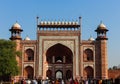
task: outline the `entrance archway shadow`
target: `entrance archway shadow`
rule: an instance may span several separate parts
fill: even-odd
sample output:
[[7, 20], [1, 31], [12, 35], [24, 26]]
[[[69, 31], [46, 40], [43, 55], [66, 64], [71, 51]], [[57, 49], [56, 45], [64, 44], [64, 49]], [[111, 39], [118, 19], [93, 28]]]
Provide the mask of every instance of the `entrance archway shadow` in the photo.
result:
[[[59, 43], [57, 44], [56, 44], [49, 48], [46, 53], [47, 62], [49, 63], [53, 63], [60, 62], [58, 60], [62, 61], [59, 63], [73, 63], [73, 54], [71, 50], [67, 47]], [[65, 55], [65, 60], [63, 59], [64, 57]], [[53, 56], [54, 56], [55, 57], [53, 57]], [[53, 59], [54, 58], [54, 61]]]

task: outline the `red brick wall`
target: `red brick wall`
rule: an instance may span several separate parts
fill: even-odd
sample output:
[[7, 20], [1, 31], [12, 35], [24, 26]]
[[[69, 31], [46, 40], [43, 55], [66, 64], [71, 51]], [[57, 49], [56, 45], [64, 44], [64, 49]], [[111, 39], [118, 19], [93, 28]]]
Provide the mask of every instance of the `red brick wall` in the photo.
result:
[[112, 79], [117, 78], [119, 77], [120, 79], [120, 69], [116, 70], [108, 70], [108, 78], [114, 78]]

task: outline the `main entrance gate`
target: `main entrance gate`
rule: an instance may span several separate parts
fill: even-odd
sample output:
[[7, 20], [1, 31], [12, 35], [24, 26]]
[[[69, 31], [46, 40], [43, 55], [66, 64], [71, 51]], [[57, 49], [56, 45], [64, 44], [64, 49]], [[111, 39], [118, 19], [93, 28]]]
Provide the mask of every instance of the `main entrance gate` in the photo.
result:
[[48, 70], [46, 72], [46, 76], [50, 79], [54, 78], [55, 79], [68, 79], [72, 77], [73, 75], [73, 54], [71, 50], [67, 47], [59, 43], [57, 44], [56, 44], [49, 48], [46, 53], [46, 59], [48, 66]]

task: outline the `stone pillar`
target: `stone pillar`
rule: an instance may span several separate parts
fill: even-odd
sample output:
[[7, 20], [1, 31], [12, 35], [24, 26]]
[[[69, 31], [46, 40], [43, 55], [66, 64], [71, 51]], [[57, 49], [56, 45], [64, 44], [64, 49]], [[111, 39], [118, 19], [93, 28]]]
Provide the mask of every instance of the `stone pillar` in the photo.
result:
[[66, 59], [65, 60], [65, 56], [63, 56], [63, 63], [65, 63]]
[[55, 63], [55, 56], [53, 56], [52, 59], [52, 63]]

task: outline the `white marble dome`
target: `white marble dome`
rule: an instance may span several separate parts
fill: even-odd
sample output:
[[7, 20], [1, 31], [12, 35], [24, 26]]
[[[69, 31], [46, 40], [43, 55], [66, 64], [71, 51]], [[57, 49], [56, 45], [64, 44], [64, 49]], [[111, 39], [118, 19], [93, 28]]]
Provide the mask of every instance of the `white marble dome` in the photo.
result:
[[102, 23], [101, 22], [98, 26], [98, 28], [106, 28], [106, 26]]
[[30, 39], [27, 35], [24, 40], [30, 40]]
[[19, 23], [18, 25], [17, 21], [15, 24], [13, 24], [12, 28], [16, 28], [20, 29], [21, 27]]
[[91, 41], [94, 41], [95, 40], [91, 35], [90, 38], [87, 40]]

